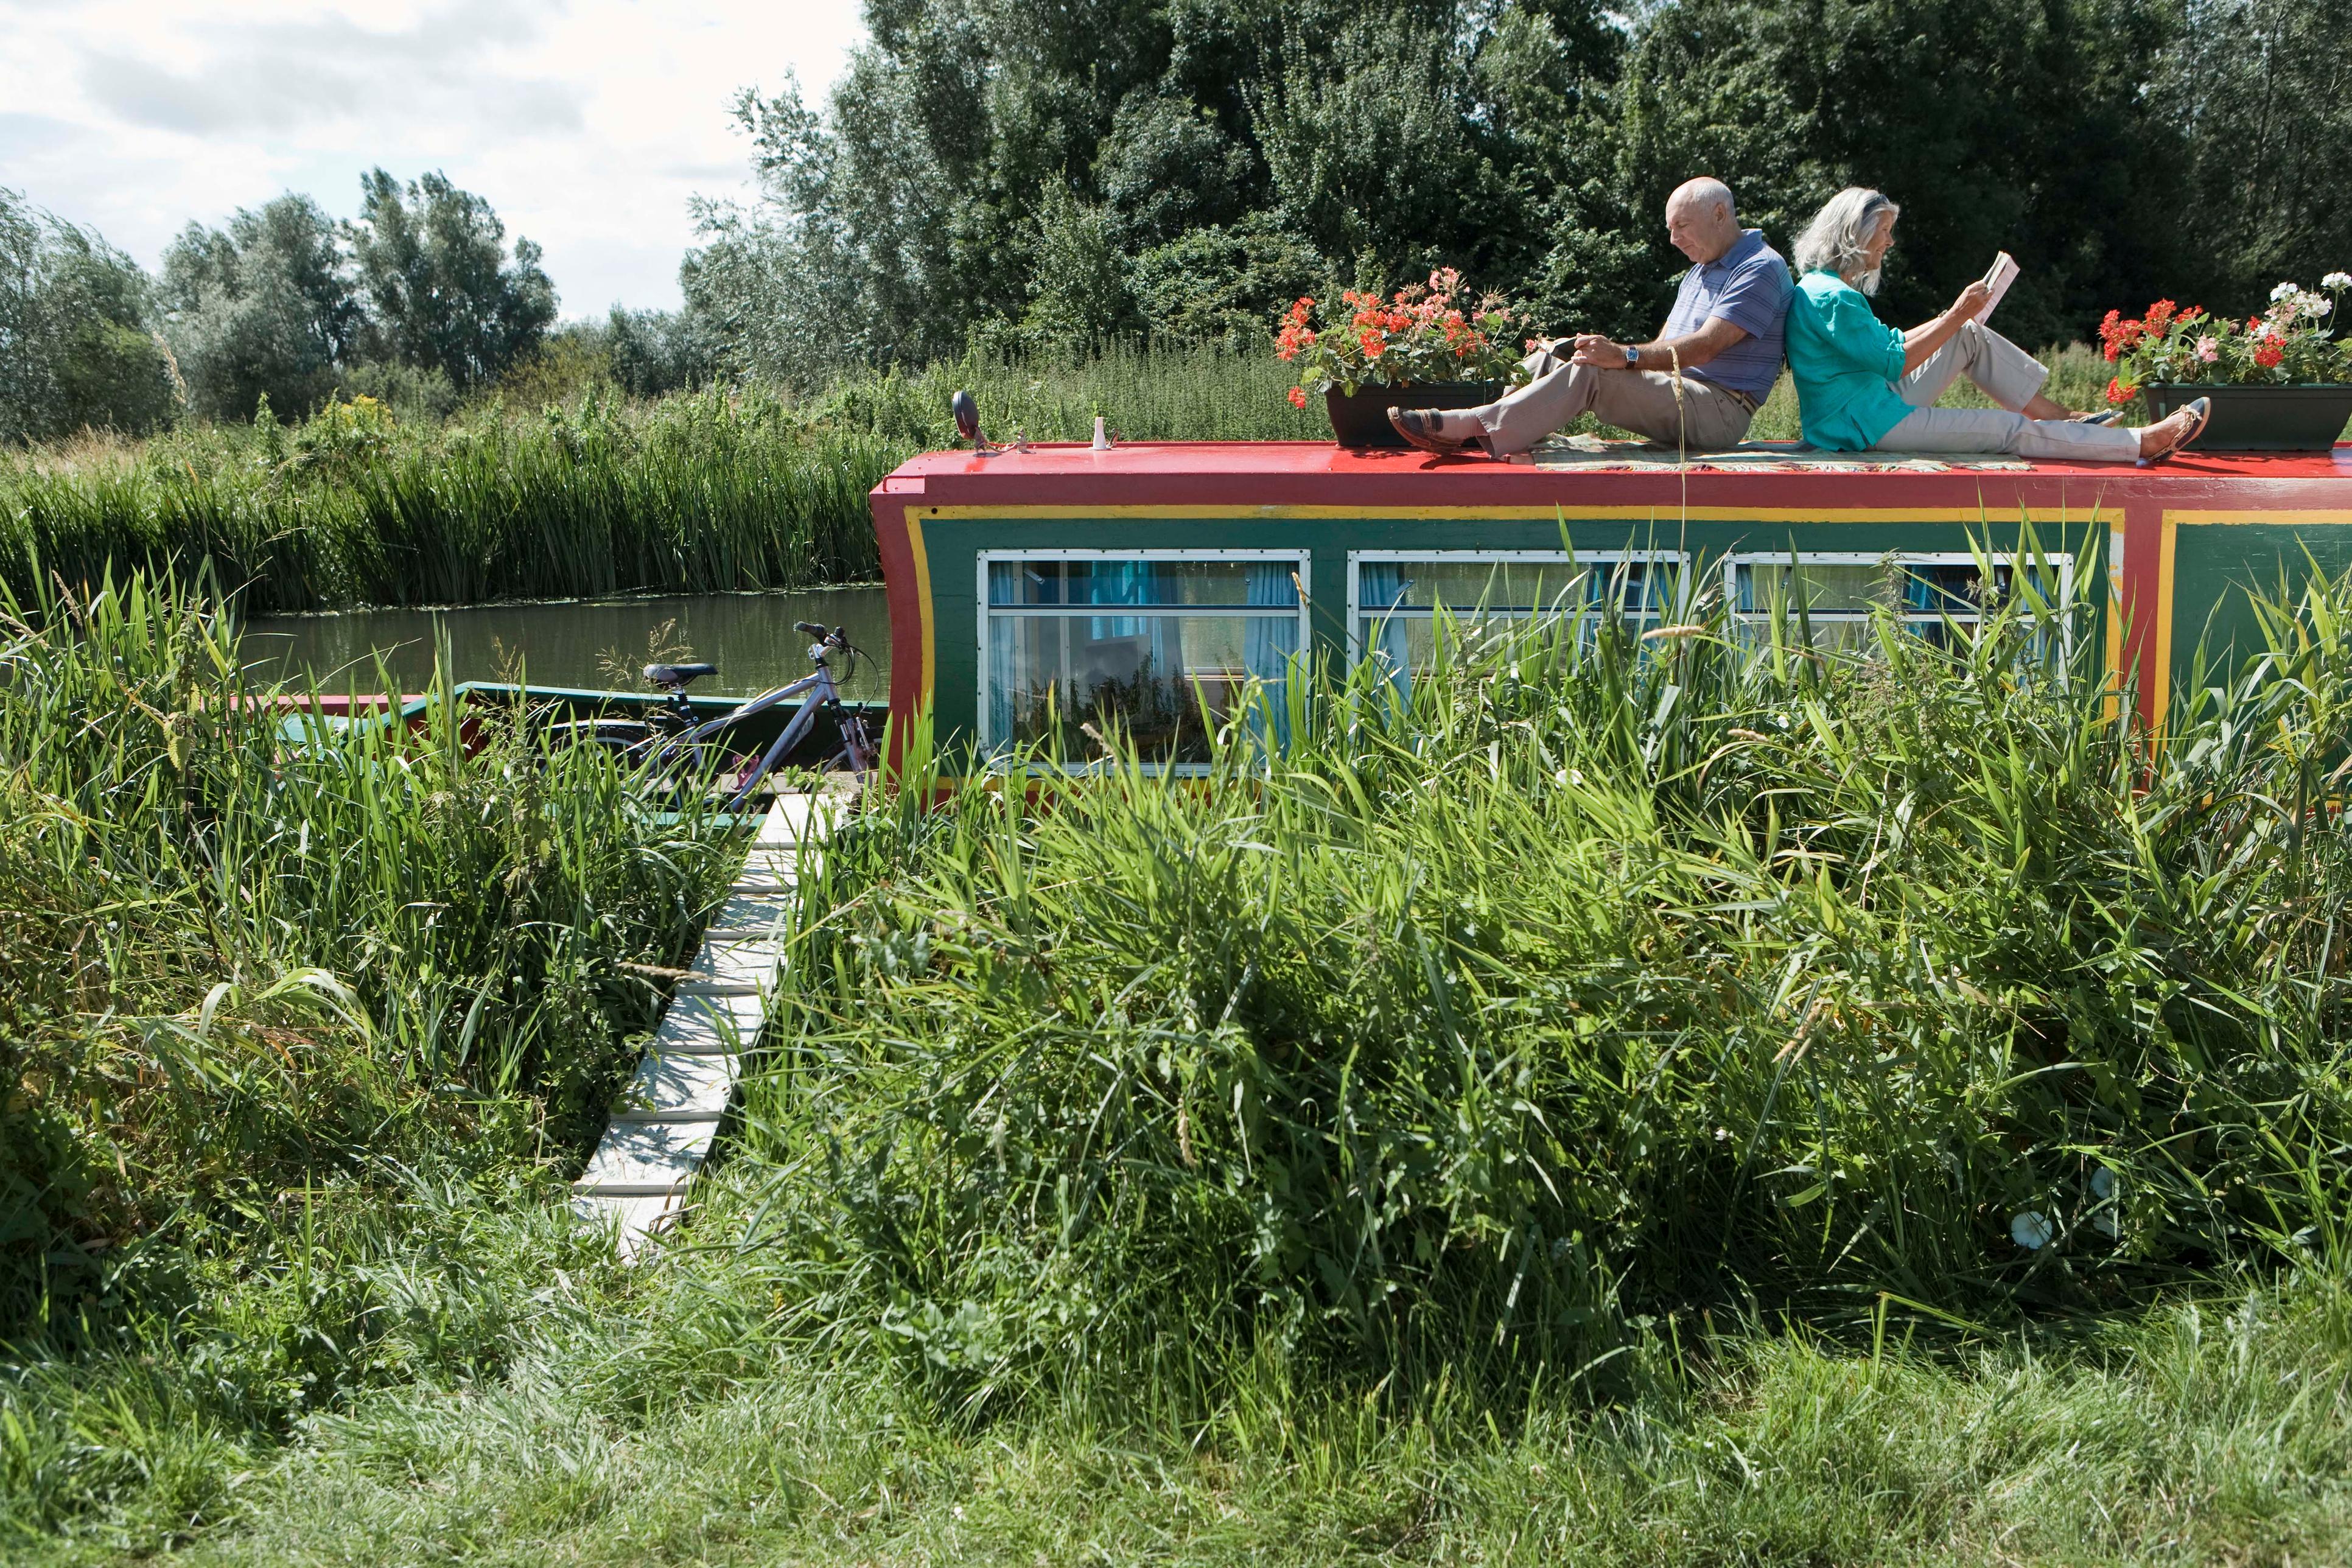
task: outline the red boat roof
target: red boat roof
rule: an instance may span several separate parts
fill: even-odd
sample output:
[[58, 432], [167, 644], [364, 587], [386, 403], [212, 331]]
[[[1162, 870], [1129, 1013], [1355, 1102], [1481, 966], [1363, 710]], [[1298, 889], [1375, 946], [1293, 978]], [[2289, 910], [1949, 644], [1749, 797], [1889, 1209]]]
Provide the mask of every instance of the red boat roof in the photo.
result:
[[1956, 504], [1976, 500], [2083, 509], [2153, 501], [2165, 508], [2258, 504], [2352, 506], [2352, 442], [2322, 453], [2184, 455], [2150, 467], [2037, 462], [2003, 458], [1936, 460], [1822, 453], [1693, 455], [1685, 469], [1653, 448], [1631, 448], [1623, 462], [1602, 451], [1511, 463], [1402, 450], [1350, 450], [1322, 442], [1138, 442], [1098, 452], [1083, 444], [1041, 444], [1025, 452], [935, 451], [910, 458], [877, 487], [877, 497], [922, 497], [925, 505], [1209, 506], [1362, 505], [1373, 508], [1622, 505], [1798, 507], [1828, 504]]

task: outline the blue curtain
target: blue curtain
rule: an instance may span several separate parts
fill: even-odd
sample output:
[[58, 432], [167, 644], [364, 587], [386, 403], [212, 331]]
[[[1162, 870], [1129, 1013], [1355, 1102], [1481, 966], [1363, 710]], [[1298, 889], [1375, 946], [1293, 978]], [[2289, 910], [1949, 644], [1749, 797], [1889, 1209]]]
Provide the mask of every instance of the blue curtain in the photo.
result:
[[1410, 697], [1409, 646], [1405, 621], [1386, 614], [1400, 605], [1406, 590], [1403, 563], [1389, 562], [1364, 562], [1358, 566], [1359, 609], [1367, 640], [1361, 653], [1365, 658], [1380, 658], [1385, 661], [1387, 676], [1402, 698]]
[[1640, 562], [1594, 563], [1588, 567], [1589, 602], [1596, 607], [1605, 607], [1614, 597], [1628, 616], [1661, 613], [1666, 608], [1665, 596], [1670, 577], [1667, 569], [1655, 561]]
[[[1092, 563], [1084, 585], [1073, 597], [1073, 601], [1098, 605], [1140, 605], [1175, 602], [1172, 596], [1162, 599], [1160, 577], [1163, 563], [1137, 561], [1098, 561]], [[1144, 617], [1090, 617], [1087, 636], [1096, 641], [1142, 636], [1147, 622]]]
[[[1178, 563], [1139, 561], [1099, 561], [1093, 563], [1085, 586], [1073, 595], [1073, 601], [1100, 605], [1177, 605], [1182, 603]], [[1181, 624], [1175, 617], [1100, 616], [1087, 618], [1087, 637], [1094, 641], [1147, 637], [1154, 675], [1160, 683], [1181, 684], [1184, 674]]]
[[[1296, 621], [1254, 617], [1245, 624], [1244, 661], [1248, 674], [1261, 683], [1265, 710], [1271, 714], [1272, 735], [1265, 731], [1260, 710], [1254, 710], [1249, 720], [1253, 731], [1276, 748], [1286, 747], [1290, 738], [1286, 689], [1294, 656], [1298, 651]], [[1248, 568], [1247, 602], [1251, 606], [1281, 606], [1296, 609], [1298, 600], [1293, 565], [1287, 562], [1255, 563]]]
[[[1020, 618], [1006, 616], [992, 620], [989, 627], [988, 729], [999, 752], [1011, 746], [1013, 723], [1013, 690], [1018, 670], [1018, 645], [1025, 623]], [[990, 563], [989, 605], [993, 606], [1023, 604], [1024, 563], [1013, 562]]]

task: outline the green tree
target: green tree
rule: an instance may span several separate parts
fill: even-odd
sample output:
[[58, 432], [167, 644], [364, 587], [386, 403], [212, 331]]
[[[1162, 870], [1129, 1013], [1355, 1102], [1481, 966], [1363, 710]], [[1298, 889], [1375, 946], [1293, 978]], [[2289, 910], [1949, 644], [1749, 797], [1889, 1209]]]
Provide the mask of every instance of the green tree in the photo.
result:
[[[2291, 0], [2187, 0], [2181, 41], [2159, 59], [2149, 95], [2151, 127], [2165, 139], [2166, 167], [2158, 184], [2166, 207], [2189, 220], [2166, 226], [2178, 243], [2161, 292], [2224, 308], [2252, 309], [2278, 279], [2294, 279], [2307, 286], [2327, 271], [2352, 269], [2352, 21], [2338, 8]], [[2112, 303], [2144, 303], [2136, 293]]]
[[1086, 340], [1128, 331], [1138, 325], [1127, 262], [1118, 245], [1116, 220], [1101, 206], [1079, 202], [1064, 187], [1053, 184], [1045, 192], [1034, 220], [1032, 299], [1024, 319], [1024, 325], [1051, 338]]
[[2352, 261], [2352, 85], [2340, 17], [2302, 0], [1675, 0], [1613, 9], [1578, 0], [869, 0], [872, 36], [820, 115], [793, 90], [741, 105], [763, 191], [749, 210], [712, 209], [686, 275], [730, 364], [812, 378], [843, 359], [911, 360], [954, 352], [983, 321], [1092, 331], [1136, 309], [1154, 325], [1219, 321], [1280, 301], [1300, 256], [1362, 282], [1402, 281], [1441, 261], [1529, 298], [1544, 324], [1641, 334], [1656, 327], [1687, 264], [1664, 240], [1662, 206], [1673, 186], [1699, 173], [1728, 180], [1748, 217], [1785, 246], [1822, 199], [1850, 182], [1885, 188], [1906, 210], [1884, 294], [1890, 317], [1924, 317], [2005, 247], [2023, 265], [2000, 324], [2029, 342], [2082, 336], [2110, 305], [2200, 293], [2222, 303]]
[[704, 322], [693, 311], [629, 310], [615, 303], [604, 326], [613, 380], [633, 397], [651, 398], [707, 384], [714, 374], [714, 348]]
[[556, 315], [557, 293], [540, 264], [540, 247], [518, 237], [509, 257], [503, 225], [484, 197], [456, 188], [441, 173], [429, 174], [404, 186], [379, 167], [363, 176], [362, 215], [347, 230], [357, 274], [372, 315], [370, 346], [375, 354], [420, 369], [438, 369], [462, 392], [488, 384], [536, 344]]
[[[1149, 289], [1156, 321], [1171, 310], [1226, 326], [1249, 300], [1279, 305], [1301, 256], [1404, 276], [1449, 260], [1486, 278], [1517, 279], [1549, 250], [1535, 180], [1539, 137], [1558, 134], [1533, 111], [1508, 121], [1495, 86], [1511, 74], [1478, 68], [1485, 51], [1507, 36], [1521, 63], [1542, 48], [1557, 100], [1582, 103], [1584, 79], [1613, 69], [1620, 36], [1597, 7], [1578, 2], [1403, 0], [1366, 12], [1337, 0], [1009, 0], [982, 7], [943, 0], [870, 0], [871, 45], [857, 52], [821, 117], [793, 89], [738, 104], [762, 191], [751, 208], [709, 206], [681, 279], [730, 365], [807, 381], [842, 360], [916, 360], [959, 350], [973, 324], [993, 320], [1051, 331], [1098, 331], [1137, 320], [1130, 302]], [[1189, 284], [1173, 270], [1192, 256], [1216, 268]]]
[[2116, 295], [2155, 286], [2168, 225], [2152, 220], [2157, 150], [2137, 92], [2172, 33], [2161, 9], [2100, 0], [1675, 0], [1649, 16], [1625, 75], [1621, 180], [1628, 232], [1643, 234], [1662, 276], [1679, 270], [1656, 216], [1671, 187], [1695, 172], [1715, 173], [1735, 186], [1746, 213], [1785, 245], [1826, 196], [1849, 183], [1880, 187], [1905, 205], [1900, 241], [1887, 266], [1882, 310], [1906, 322], [1937, 311], [2001, 248], [2016, 255], [2024, 271], [2000, 310], [2003, 330], [2032, 343], [2080, 335]]
[[1353, 22], [1319, 47], [1295, 28], [1286, 38], [1283, 68], [1265, 81], [1256, 96], [1255, 130], [1281, 211], [1293, 227], [1325, 255], [1353, 258], [1374, 272], [1402, 279], [1450, 262], [1486, 280], [1518, 253], [1536, 219], [1523, 190], [1505, 174], [1475, 96], [1472, 48], [1454, 29], [1400, 12]]
[[1251, 214], [1229, 226], [1192, 228], [1137, 258], [1131, 273], [1137, 305], [1153, 327], [1181, 338], [1223, 340], [1233, 349], [1263, 348], [1269, 320], [1301, 296], [1330, 293], [1335, 284], [1325, 258], [1271, 214]]
[[1248, 147], [1189, 97], [1140, 89], [1119, 105], [1097, 162], [1095, 174], [1105, 205], [1115, 216], [1118, 242], [1132, 251], [1166, 244], [1192, 230], [1223, 226], [1242, 217], [1255, 191], [1255, 160]]
[[137, 264], [95, 234], [30, 207], [21, 194], [0, 186], [0, 439], [37, 439], [92, 426], [141, 434], [168, 420], [176, 403], [169, 360], [153, 330], [152, 282]]
[[165, 251], [161, 291], [171, 323], [169, 332], [196, 412], [214, 418], [247, 418], [264, 395], [279, 413], [309, 411], [325, 400], [337, 387], [339, 369], [350, 362], [366, 324], [334, 221], [310, 198], [289, 193], [255, 210], [239, 210], [223, 230], [191, 223]]

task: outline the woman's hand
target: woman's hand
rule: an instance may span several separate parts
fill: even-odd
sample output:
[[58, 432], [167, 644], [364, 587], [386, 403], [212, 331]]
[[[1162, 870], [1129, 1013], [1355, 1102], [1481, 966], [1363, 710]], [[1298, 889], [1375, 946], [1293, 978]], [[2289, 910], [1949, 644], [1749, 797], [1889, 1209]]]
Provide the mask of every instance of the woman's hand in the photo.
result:
[[1963, 330], [1990, 301], [1990, 293], [1981, 280], [1969, 282], [1948, 310], [1937, 317], [1904, 333], [1906, 355], [1904, 368], [1906, 375], [1916, 370]]
[[1979, 279], [1970, 282], [1960, 293], [1946, 314], [1954, 320], [1963, 321], [1972, 319], [1985, 308], [1991, 299], [1990, 289]]

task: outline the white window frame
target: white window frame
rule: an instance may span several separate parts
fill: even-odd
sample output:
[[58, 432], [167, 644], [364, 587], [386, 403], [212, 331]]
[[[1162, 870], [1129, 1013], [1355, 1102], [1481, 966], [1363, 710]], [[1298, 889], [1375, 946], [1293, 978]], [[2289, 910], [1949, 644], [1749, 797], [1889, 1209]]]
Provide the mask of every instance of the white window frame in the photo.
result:
[[[1361, 565], [1368, 563], [1444, 565], [1465, 563], [1508, 564], [1521, 562], [1564, 565], [1610, 566], [1638, 563], [1654, 569], [1663, 565], [1676, 571], [1673, 603], [1656, 611], [1640, 610], [1642, 616], [1679, 616], [1687, 605], [1691, 589], [1688, 552], [1672, 550], [1548, 550], [1496, 551], [1469, 550], [1382, 550], [1349, 551], [1348, 558], [1347, 645], [1350, 664], [1367, 657], [1361, 642]], [[1387, 610], [1387, 616], [1399, 620], [1433, 620], [1434, 606]], [[1497, 619], [1537, 619], [1545, 612], [1505, 612], [1493, 616]]]
[[[2058, 605], [2071, 605], [2075, 558], [2071, 552], [1976, 552], [1895, 551], [1874, 552], [1745, 552], [1727, 553], [1724, 559], [1723, 592], [1735, 626], [1768, 625], [1771, 610], [1738, 611], [1738, 571], [1742, 565], [1826, 565], [1847, 566], [1974, 565], [1983, 562], [2010, 568], [2013, 575], [2039, 564], [2055, 568], [2058, 574]], [[1961, 626], [1980, 624], [1983, 612], [1913, 612], [1896, 605], [1894, 617], [1904, 626], [1937, 626], [1948, 619]], [[1810, 622], [1865, 623], [1872, 610], [1807, 612]], [[2072, 616], [2061, 615], [2062, 655], [2071, 658], [2074, 631]]]
[[[978, 666], [976, 728], [983, 758], [992, 753], [1000, 742], [992, 731], [989, 683], [991, 666], [990, 627], [997, 616], [1024, 619], [1125, 618], [1276, 619], [1295, 616], [1298, 635], [1297, 653], [1302, 664], [1310, 650], [1311, 557], [1307, 550], [1171, 548], [1105, 549], [1081, 548], [984, 549], [976, 553], [975, 572]], [[1292, 568], [1299, 589], [1297, 606], [1206, 606], [1118, 605], [991, 606], [990, 569], [994, 563], [1046, 561], [1129, 562], [1200, 562], [1220, 563], [1287, 563]], [[1189, 774], [1206, 773], [1204, 763], [1145, 763], [1146, 769]], [[1084, 772], [1098, 763], [1040, 764], [1047, 771]]]

